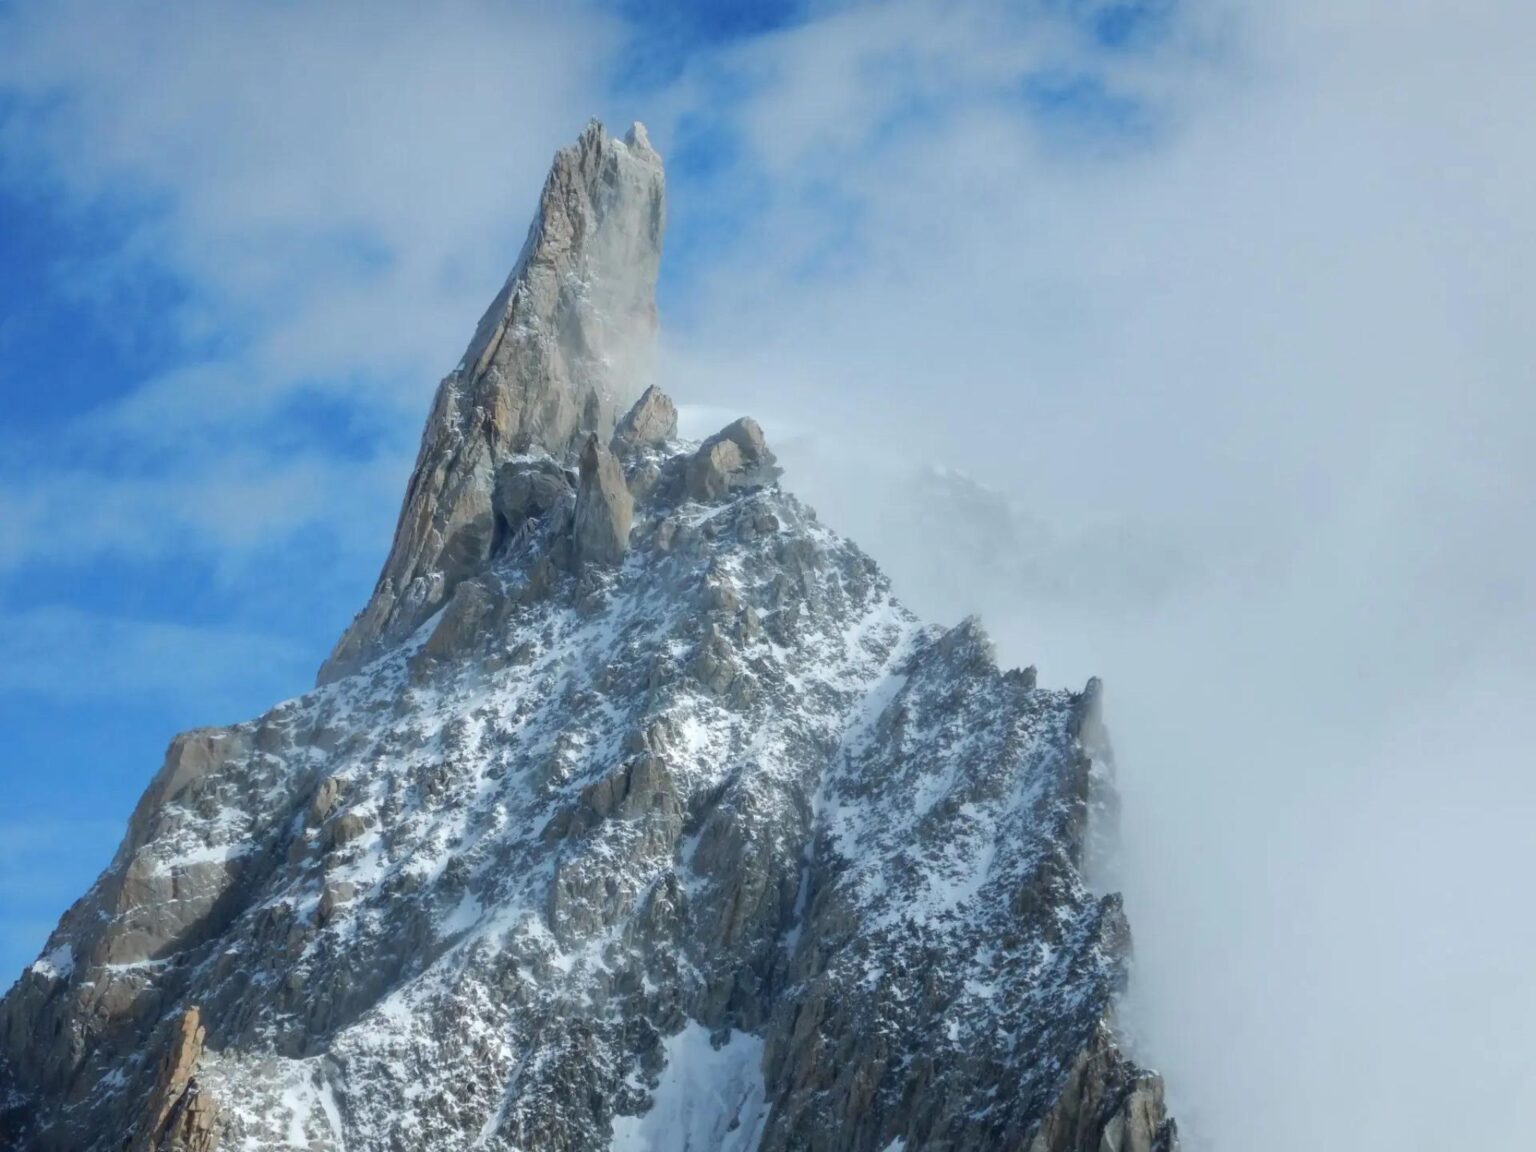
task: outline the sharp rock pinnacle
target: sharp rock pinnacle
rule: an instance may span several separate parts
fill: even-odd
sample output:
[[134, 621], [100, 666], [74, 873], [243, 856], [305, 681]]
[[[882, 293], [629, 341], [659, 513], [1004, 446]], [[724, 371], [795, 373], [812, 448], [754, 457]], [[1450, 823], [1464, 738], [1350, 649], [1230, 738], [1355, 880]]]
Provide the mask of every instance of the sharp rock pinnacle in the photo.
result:
[[496, 535], [492, 499], [498, 465], [515, 455], [540, 454], [572, 460], [590, 434], [607, 441], [616, 419], [641, 392], [648, 376], [656, 331], [655, 287], [665, 224], [665, 181], [662, 163], [639, 122], [617, 141], [594, 119], [574, 144], [558, 152], [543, 188], [537, 212], [514, 268], [480, 321], [459, 364], [440, 384], [426, 427], [391, 549], [369, 603], [349, 627], [319, 673], [321, 683], [349, 674], [389, 645], [402, 639], [447, 601], [458, 583], [483, 567]]

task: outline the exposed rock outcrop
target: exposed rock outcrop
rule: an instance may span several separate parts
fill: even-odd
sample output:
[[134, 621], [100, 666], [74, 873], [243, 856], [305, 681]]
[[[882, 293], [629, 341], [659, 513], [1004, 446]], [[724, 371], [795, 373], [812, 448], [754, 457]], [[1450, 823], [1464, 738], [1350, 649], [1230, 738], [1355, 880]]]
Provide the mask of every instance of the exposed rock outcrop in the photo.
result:
[[578, 562], [606, 566], [621, 563], [628, 548], [633, 511], [633, 501], [618, 461], [600, 442], [595, 434], [589, 437], [581, 458], [580, 476], [573, 520], [575, 554]]
[[531, 523], [548, 519], [552, 525], [562, 526], [574, 510], [577, 480], [568, 469], [552, 459], [545, 457], [528, 460], [520, 460], [503, 464], [497, 475], [492, 500], [498, 546], [504, 546]]
[[372, 597], [319, 672], [322, 683], [350, 673], [391, 643], [398, 642], [447, 601], [460, 581], [482, 569], [496, 543], [491, 491], [501, 462], [538, 449], [558, 457], [572, 453], [590, 431], [608, 440], [618, 411], [628, 404], [648, 370], [656, 325], [654, 292], [665, 221], [664, 169], [638, 123], [622, 141], [613, 139], [594, 121], [575, 144], [557, 154], [522, 253], [506, 283], [485, 313], [460, 363], [438, 388], [390, 552]]
[[210, 1094], [199, 1085], [196, 1077], [205, 1037], [199, 1008], [192, 1007], [185, 1010], [173, 1025], [138, 1132], [125, 1143], [134, 1152], [211, 1152], [216, 1147], [218, 1110]]
[[421, 658], [442, 659], [468, 655], [480, 647], [488, 621], [496, 611], [498, 592], [494, 578], [482, 577], [464, 581], [457, 588], [420, 651]]
[[614, 434], [615, 450], [637, 447], [660, 447], [677, 436], [678, 416], [675, 403], [655, 385], [647, 388], [640, 398], [619, 422]]
[[704, 442], [689, 460], [686, 472], [686, 490], [689, 496], [701, 502], [717, 501], [732, 489], [771, 483], [780, 473], [775, 458], [766, 443], [761, 427], [751, 417], [742, 417]]
[[1072, 1066], [1056, 1104], [1028, 1144], [1027, 1152], [1179, 1152], [1177, 1125], [1166, 1113], [1162, 1080], [1154, 1074], [1129, 1066], [1115, 1047], [1107, 1029], [1100, 1029]]

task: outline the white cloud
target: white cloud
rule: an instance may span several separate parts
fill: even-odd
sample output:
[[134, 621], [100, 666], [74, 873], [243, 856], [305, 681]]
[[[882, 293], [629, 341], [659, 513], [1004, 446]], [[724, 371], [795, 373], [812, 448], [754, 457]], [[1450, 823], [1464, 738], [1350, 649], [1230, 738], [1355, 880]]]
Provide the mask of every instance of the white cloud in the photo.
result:
[[336, 557], [364, 569], [376, 562], [393, 524], [391, 510], [410, 462], [405, 453], [385, 453], [357, 463], [313, 449], [286, 452], [260, 443], [172, 450], [169, 463], [144, 473], [124, 475], [90, 463], [89, 440], [85, 452], [68, 466], [42, 469], [34, 480], [18, 479], [0, 498], [5, 530], [0, 535], [0, 573], [26, 572], [46, 565], [67, 568], [102, 560], [140, 565], [201, 563], [229, 574], [236, 582], [256, 577], [250, 566], [268, 561], [272, 550], [307, 529], [325, 531]]
[[[99, 4], [75, 0], [59, 5], [16, 5], [0, 15], [0, 92], [10, 99], [0, 130], [0, 176], [16, 190], [122, 219], [121, 248], [67, 272], [110, 318], [113, 298], [150, 269], [187, 293], [174, 309], [188, 351], [183, 363], [100, 405], [42, 444], [2, 443], [8, 519], [0, 567], [88, 561], [104, 555], [175, 558], [188, 547], [232, 560], [319, 522], [344, 535], [403, 487], [425, 405], [516, 255], [550, 157], [602, 105], [603, 73], [620, 39], [618, 23], [586, 7], [491, 3], [284, 5]], [[299, 399], [318, 394], [340, 424], [317, 430]], [[337, 447], [351, 423], [362, 447]], [[386, 497], [372, 487], [383, 473], [393, 491]]]
[[582, 5], [455, 3], [425, 7], [404, 3], [304, 6], [75, 3], [17, 7], [8, 15], [0, 84], [23, 102], [7, 133], [13, 180], [28, 165], [39, 182], [81, 203], [127, 201], [147, 206], [135, 254], [166, 263], [204, 295], [219, 328], [236, 324], [251, 334], [256, 358], [276, 384], [330, 374], [432, 372], [451, 362], [467, 326], [514, 256], [550, 155], [591, 113], [619, 28]]
[[[1140, 1027], [1191, 1129], [1217, 1147], [1437, 1147], [1447, 1099], [1456, 1101], [1458, 1140], [1479, 1147], [1515, 1146], [1515, 1101], [1536, 1090], [1536, 1072], [1520, 1038], [1536, 1024], [1535, 934], [1515, 916], [1536, 860], [1522, 828], [1536, 812], [1521, 718], [1536, 690], [1536, 543], [1529, 528], [1536, 487], [1527, 317], [1536, 303], [1531, 96], [1520, 88], [1536, 13], [1490, 0], [1451, 12], [1430, 3], [1210, 7], [1154, 52], [1106, 59], [1069, 42], [1067, 62], [1141, 105], [1132, 133], [1041, 119], [998, 94], [997, 62], [1042, 58], [996, 39], [948, 51], [947, 101], [872, 66], [903, 34], [924, 60], [937, 7], [904, 6], [905, 32], [891, 32], [892, 10], [841, 16], [751, 48], [766, 80], [738, 115], [758, 130], [721, 193], [766, 191], [767, 217], [709, 270], [701, 304], [669, 337], [680, 394], [819, 430], [813, 445], [789, 443], [790, 481], [865, 544], [920, 607], [950, 617], [980, 607], [1007, 654], [1057, 684], [1104, 673], [1122, 760], [1131, 869], [1124, 879], [1141, 958]], [[1015, 555], [999, 558], [943, 547], [997, 511], [944, 527], [921, 517], [902, 478], [928, 458], [958, 465], [999, 491], [1014, 510]]]

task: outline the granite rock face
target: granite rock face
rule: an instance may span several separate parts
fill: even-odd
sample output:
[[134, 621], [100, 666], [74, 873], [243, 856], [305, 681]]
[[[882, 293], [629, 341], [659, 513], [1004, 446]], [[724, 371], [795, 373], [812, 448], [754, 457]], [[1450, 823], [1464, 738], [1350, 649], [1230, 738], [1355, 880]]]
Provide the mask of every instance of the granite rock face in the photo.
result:
[[[1125, 1056], [1111, 1026], [1131, 947], [1120, 899], [1084, 882], [1087, 856], [1113, 834], [1112, 761], [1097, 680], [1080, 692], [1038, 687], [1032, 671], [1002, 670], [978, 621], [927, 627], [900, 605], [875, 563], [784, 490], [761, 428], [741, 419], [699, 445], [678, 441], [672, 402], [650, 391], [617, 428], [566, 419], [590, 394], [568, 372], [502, 397], [566, 389], [562, 403], [500, 408], [516, 437], [454, 440], [463, 411], [438, 399], [390, 563], [408, 539], [412, 565], [448, 537], [432, 526], [474, 523], [474, 545], [432, 552], [442, 583], [421, 601], [390, 601], [324, 684], [250, 722], [178, 736], [135, 813], [119, 853], [0, 1004], [0, 1146], [48, 1152], [175, 1150], [662, 1152], [1173, 1152], [1160, 1079]], [[550, 177], [581, 209], [654, 160], [591, 130]], [[478, 334], [462, 380], [517, 377], [497, 321]], [[491, 312], [519, 316], [516, 290]], [[649, 259], [645, 244], [606, 259]]]
[[574, 546], [577, 562], [611, 566], [621, 563], [627, 550], [633, 512], [633, 499], [618, 461], [593, 435], [589, 436], [581, 457], [579, 484], [573, 519]]
[[615, 451], [639, 447], [661, 447], [677, 436], [678, 416], [675, 404], [658, 388], [652, 384], [619, 422], [614, 434]]
[[199, 1010], [194, 1006], [185, 1010], [172, 1026], [158, 1073], [137, 1131], [130, 1136], [128, 1143], [133, 1152], [211, 1152], [216, 1147], [218, 1114], [214, 1103], [198, 1084], [196, 1076], [205, 1038]]
[[703, 502], [718, 500], [733, 488], [769, 483], [778, 477], [780, 471], [757, 422], [744, 416], [705, 441], [688, 461], [686, 473], [686, 491], [693, 499]]
[[390, 644], [399, 642], [447, 601], [458, 582], [484, 565], [496, 542], [491, 498], [499, 466], [508, 459], [533, 452], [568, 455], [593, 431], [606, 440], [647, 372], [656, 330], [654, 292], [665, 222], [664, 168], [639, 124], [618, 141], [593, 122], [574, 145], [557, 154], [522, 253], [505, 285], [484, 314], [460, 363], [439, 386], [391, 548], [372, 597], [320, 671], [321, 682], [349, 673]]

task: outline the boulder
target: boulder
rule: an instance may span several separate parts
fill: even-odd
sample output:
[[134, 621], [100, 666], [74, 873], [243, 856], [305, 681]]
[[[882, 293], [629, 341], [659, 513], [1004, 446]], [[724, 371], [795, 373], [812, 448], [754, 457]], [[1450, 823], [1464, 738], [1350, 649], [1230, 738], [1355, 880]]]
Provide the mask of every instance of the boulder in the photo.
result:
[[335, 808], [342, 790], [342, 780], [333, 776], [322, 781], [312, 797], [306, 811], [306, 826], [317, 827], [327, 819]]
[[776, 479], [781, 472], [757, 422], [743, 416], [703, 443], [687, 463], [685, 483], [687, 495], [700, 502], [712, 502], [720, 499], [732, 489], [764, 485]]
[[657, 487], [662, 478], [662, 470], [654, 460], [642, 460], [627, 473], [627, 484], [632, 496], [636, 502], [644, 502]]
[[615, 566], [621, 563], [627, 551], [633, 512], [633, 500], [627, 488], [622, 470], [616, 458], [601, 445], [596, 434], [589, 436], [581, 458], [580, 475], [573, 522], [574, 555], [579, 564]]
[[332, 849], [341, 848], [359, 839], [368, 829], [369, 821], [362, 813], [350, 811], [342, 814], [328, 824], [326, 828], [326, 845]]
[[676, 437], [678, 420], [676, 407], [671, 398], [654, 386], [650, 386], [617, 425], [613, 439], [614, 451], [621, 452], [630, 448], [661, 445]]

